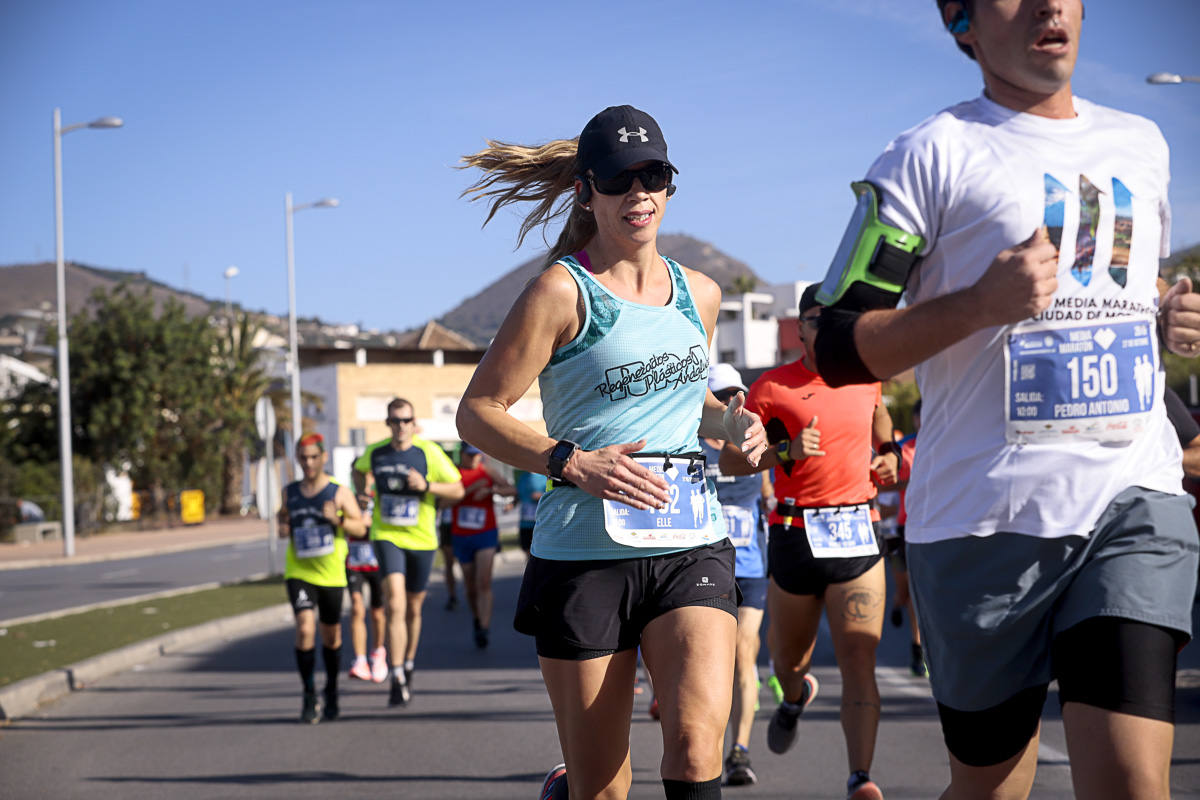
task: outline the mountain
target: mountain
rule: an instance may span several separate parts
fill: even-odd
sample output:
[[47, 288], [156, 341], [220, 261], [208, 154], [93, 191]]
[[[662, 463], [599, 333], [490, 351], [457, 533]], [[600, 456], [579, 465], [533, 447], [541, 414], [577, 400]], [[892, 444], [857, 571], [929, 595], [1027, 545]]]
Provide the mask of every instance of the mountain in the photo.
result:
[[[156, 303], [160, 304], [171, 296], [181, 302], [189, 313], [194, 315], [207, 314], [213, 302], [193, 293], [180, 291], [147, 277], [145, 273], [105, 269], [69, 262], [64, 265], [68, 316], [76, 314], [85, 307], [94, 290], [100, 288], [111, 290], [123, 281], [139, 288], [148, 287]], [[24, 310], [55, 309], [57, 296], [55, 262], [44, 262], [0, 267], [0, 318]]]
[[1189, 247], [1180, 249], [1173, 252], [1171, 256], [1161, 262], [1163, 273], [1171, 270], [1184, 261], [1194, 264], [1200, 263], [1200, 243]]
[[[542, 253], [510, 271], [436, 320], [443, 325], [468, 336], [483, 346], [490, 342], [513, 303], [530, 280], [541, 272], [546, 255]], [[658, 238], [659, 252], [712, 278], [727, 293], [735, 278], [746, 276], [763, 283], [748, 265], [727, 255], [708, 243], [685, 234], [661, 234]]]

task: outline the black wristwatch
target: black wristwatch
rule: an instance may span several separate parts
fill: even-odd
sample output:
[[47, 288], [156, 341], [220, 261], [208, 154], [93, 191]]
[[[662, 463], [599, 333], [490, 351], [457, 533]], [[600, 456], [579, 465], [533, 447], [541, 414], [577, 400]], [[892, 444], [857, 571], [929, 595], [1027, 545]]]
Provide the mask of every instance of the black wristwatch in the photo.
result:
[[558, 441], [552, 449], [548, 457], [547, 474], [550, 478], [559, 481], [565, 481], [561, 472], [575, 451], [579, 449], [579, 444], [564, 439]]

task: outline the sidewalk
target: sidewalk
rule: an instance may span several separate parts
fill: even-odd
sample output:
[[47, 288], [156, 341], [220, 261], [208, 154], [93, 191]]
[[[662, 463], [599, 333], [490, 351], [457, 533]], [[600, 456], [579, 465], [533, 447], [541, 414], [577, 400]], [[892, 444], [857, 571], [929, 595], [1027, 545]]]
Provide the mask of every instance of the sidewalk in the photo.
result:
[[69, 564], [78, 564], [150, 555], [209, 547], [268, 538], [268, 523], [255, 517], [239, 518], [216, 518], [198, 525], [153, 529], [132, 532], [104, 533], [83, 537], [75, 536], [75, 555], [69, 559], [63, 555], [63, 540], [18, 544], [0, 543], [0, 571]]

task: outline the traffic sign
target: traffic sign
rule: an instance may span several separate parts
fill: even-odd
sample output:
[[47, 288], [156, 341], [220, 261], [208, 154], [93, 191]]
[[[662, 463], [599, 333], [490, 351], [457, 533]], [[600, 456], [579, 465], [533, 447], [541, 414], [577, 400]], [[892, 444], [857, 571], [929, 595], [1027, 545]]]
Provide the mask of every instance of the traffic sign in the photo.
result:
[[276, 427], [276, 419], [272, 403], [269, 397], [263, 396], [257, 402], [255, 408], [255, 422], [258, 434], [264, 440], [269, 442], [274, 438]]

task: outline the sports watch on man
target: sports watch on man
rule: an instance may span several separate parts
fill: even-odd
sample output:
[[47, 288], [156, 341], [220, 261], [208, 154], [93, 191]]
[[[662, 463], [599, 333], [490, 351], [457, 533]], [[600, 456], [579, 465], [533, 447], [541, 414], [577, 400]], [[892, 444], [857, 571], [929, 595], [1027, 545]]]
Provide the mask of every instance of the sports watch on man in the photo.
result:
[[570, 483], [562, 476], [562, 471], [575, 451], [579, 449], [579, 444], [564, 439], [558, 441], [552, 449], [548, 458], [547, 474], [551, 478], [562, 483]]

